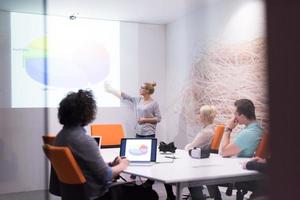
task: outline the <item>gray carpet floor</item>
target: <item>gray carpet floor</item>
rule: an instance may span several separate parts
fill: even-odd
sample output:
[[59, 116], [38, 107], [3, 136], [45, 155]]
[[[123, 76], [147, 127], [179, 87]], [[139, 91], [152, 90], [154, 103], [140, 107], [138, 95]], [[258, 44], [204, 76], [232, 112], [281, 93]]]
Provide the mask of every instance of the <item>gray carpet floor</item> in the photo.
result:
[[[48, 194], [45, 190], [40, 190], [36, 191], [24, 192], [16, 193], [4, 194], [0, 194], [0, 200], [50, 200], [61, 200], [61, 198], [59, 197]], [[154, 186], [153, 184], [153, 189], [157, 192], [159, 196], [159, 200], [166, 200], [166, 194], [165, 189], [163, 184], [158, 182], [155, 182]], [[225, 188], [220, 188], [220, 190], [222, 194], [222, 199], [225, 200], [235, 200], [236, 198], [234, 192], [232, 196], [226, 196], [225, 192]], [[184, 188], [183, 190], [183, 194], [189, 194], [188, 188]], [[145, 179], [142, 180], [138, 178], [136, 180], [137, 184], [141, 184], [141, 181], [145, 181]], [[203, 190], [204, 194], [208, 195], [208, 193], [206, 189]], [[124, 176], [128, 181], [129, 177], [130, 176]], [[173, 187], [174, 195], [175, 193], [175, 187]], [[247, 194], [245, 199], [247, 199]]]
[[[37, 190], [39, 191], [22, 192], [18, 193], [4, 194], [0, 195], [0, 200], [46, 200], [47, 198], [47, 196], [46, 191], [42, 190]], [[161, 200], [165, 200], [166, 198], [166, 193], [163, 184], [159, 183], [155, 183], [153, 186], [153, 188], [159, 195], [159, 199]], [[235, 200], [235, 198], [234, 194], [230, 197], [226, 196], [224, 192], [222, 192], [222, 194], [223, 200]], [[52, 200], [60, 200], [61, 198], [51, 195], [49, 195], [49, 199]], [[183, 194], [187, 194], [189, 193], [187, 189], [185, 188], [184, 187]], [[207, 194], [206, 188], [205, 190], [204, 188], [204, 193]], [[175, 188], [173, 188], [174, 190], [175, 193]]]

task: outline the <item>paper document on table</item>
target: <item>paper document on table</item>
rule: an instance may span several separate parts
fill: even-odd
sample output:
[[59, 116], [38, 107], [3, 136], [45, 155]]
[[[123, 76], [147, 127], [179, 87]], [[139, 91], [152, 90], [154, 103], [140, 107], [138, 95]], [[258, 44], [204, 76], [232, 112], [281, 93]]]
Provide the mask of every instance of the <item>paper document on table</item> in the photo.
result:
[[175, 161], [173, 160], [178, 158], [172, 155], [167, 155], [165, 156], [161, 155], [157, 157], [157, 159], [156, 163], [172, 163]]

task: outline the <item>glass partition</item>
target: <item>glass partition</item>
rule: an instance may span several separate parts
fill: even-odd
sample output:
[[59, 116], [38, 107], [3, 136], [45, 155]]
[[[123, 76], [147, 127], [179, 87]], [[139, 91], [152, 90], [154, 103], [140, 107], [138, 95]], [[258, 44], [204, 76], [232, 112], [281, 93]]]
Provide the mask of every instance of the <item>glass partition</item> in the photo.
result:
[[[34, 35], [37, 39], [39, 35], [45, 35], [46, 28], [44, 15], [46, 9], [44, 0], [36, 0], [28, 1], [14, 0], [12, 1], [1, 1], [0, 8], [0, 110], [0, 199], [13, 198], [22, 199], [31, 198], [27, 195], [33, 195], [38, 199], [48, 199], [48, 192], [44, 192], [48, 184], [48, 176], [46, 176], [48, 169], [48, 163], [42, 149], [42, 136], [48, 132], [47, 106], [36, 108], [29, 106], [21, 106], [17, 103], [32, 102], [39, 101], [45, 105], [47, 105], [47, 98], [46, 89], [39, 93], [30, 91], [32, 87], [29, 83], [35, 80], [33, 76], [38, 75], [31, 72], [35, 69], [40, 71], [39, 75], [41, 80], [46, 83], [47, 79], [46, 75], [47, 65], [45, 58], [46, 50], [46, 40], [32, 40], [30, 36]], [[32, 19], [28, 18], [24, 22], [22, 18], [32, 15], [32, 13], [40, 14], [42, 17], [33, 24], [29, 23]], [[14, 197], [18, 193], [19, 196]]]

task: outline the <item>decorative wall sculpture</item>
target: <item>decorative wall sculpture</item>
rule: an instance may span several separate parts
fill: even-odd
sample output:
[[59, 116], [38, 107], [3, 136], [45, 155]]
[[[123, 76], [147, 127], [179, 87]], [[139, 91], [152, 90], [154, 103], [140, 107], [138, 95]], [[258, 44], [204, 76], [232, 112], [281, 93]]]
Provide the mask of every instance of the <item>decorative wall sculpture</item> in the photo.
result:
[[238, 99], [245, 98], [251, 99], [254, 103], [256, 107], [257, 118], [264, 128], [267, 128], [268, 120], [268, 105], [267, 82], [266, 55], [266, 45], [265, 38], [258, 38], [251, 41], [237, 44], [223, 44], [216, 42], [209, 45], [209, 48], [202, 48], [199, 52], [193, 64], [187, 84], [182, 90], [180, 94], [181, 99], [179, 104], [178, 110], [181, 116], [185, 121], [187, 126], [197, 126], [199, 119], [197, 115], [201, 106], [206, 104], [215, 105], [218, 112], [215, 122], [224, 124], [232, 115], [234, 108], [234, 101]]

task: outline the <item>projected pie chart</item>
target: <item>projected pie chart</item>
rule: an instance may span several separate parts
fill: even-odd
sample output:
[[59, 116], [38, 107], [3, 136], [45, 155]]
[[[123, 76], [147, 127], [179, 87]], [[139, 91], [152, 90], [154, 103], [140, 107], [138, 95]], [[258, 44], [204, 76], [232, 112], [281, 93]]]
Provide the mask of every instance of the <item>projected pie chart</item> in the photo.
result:
[[133, 148], [129, 149], [129, 153], [135, 156], [138, 156], [147, 154], [148, 150], [148, 147], [145, 145], [143, 144], [137, 148]]
[[108, 76], [110, 69], [110, 54], [106, 48], [98, 44], [89, 43], [82, 45], [74, 46], [67, 51], [61, 48], [66, 48], [64, 44], [53, 46], [53, 45], [45, 49], [44, 45], [46, 38], [41, 38], [33, 41], [26, 47], [26, 50], [23, 55], [23, 61], [27, 75], [36, 82], [46, 85], [59, 88], [72, 88], [83, 87], [92, 84], [96, 84], [104, 80]]

